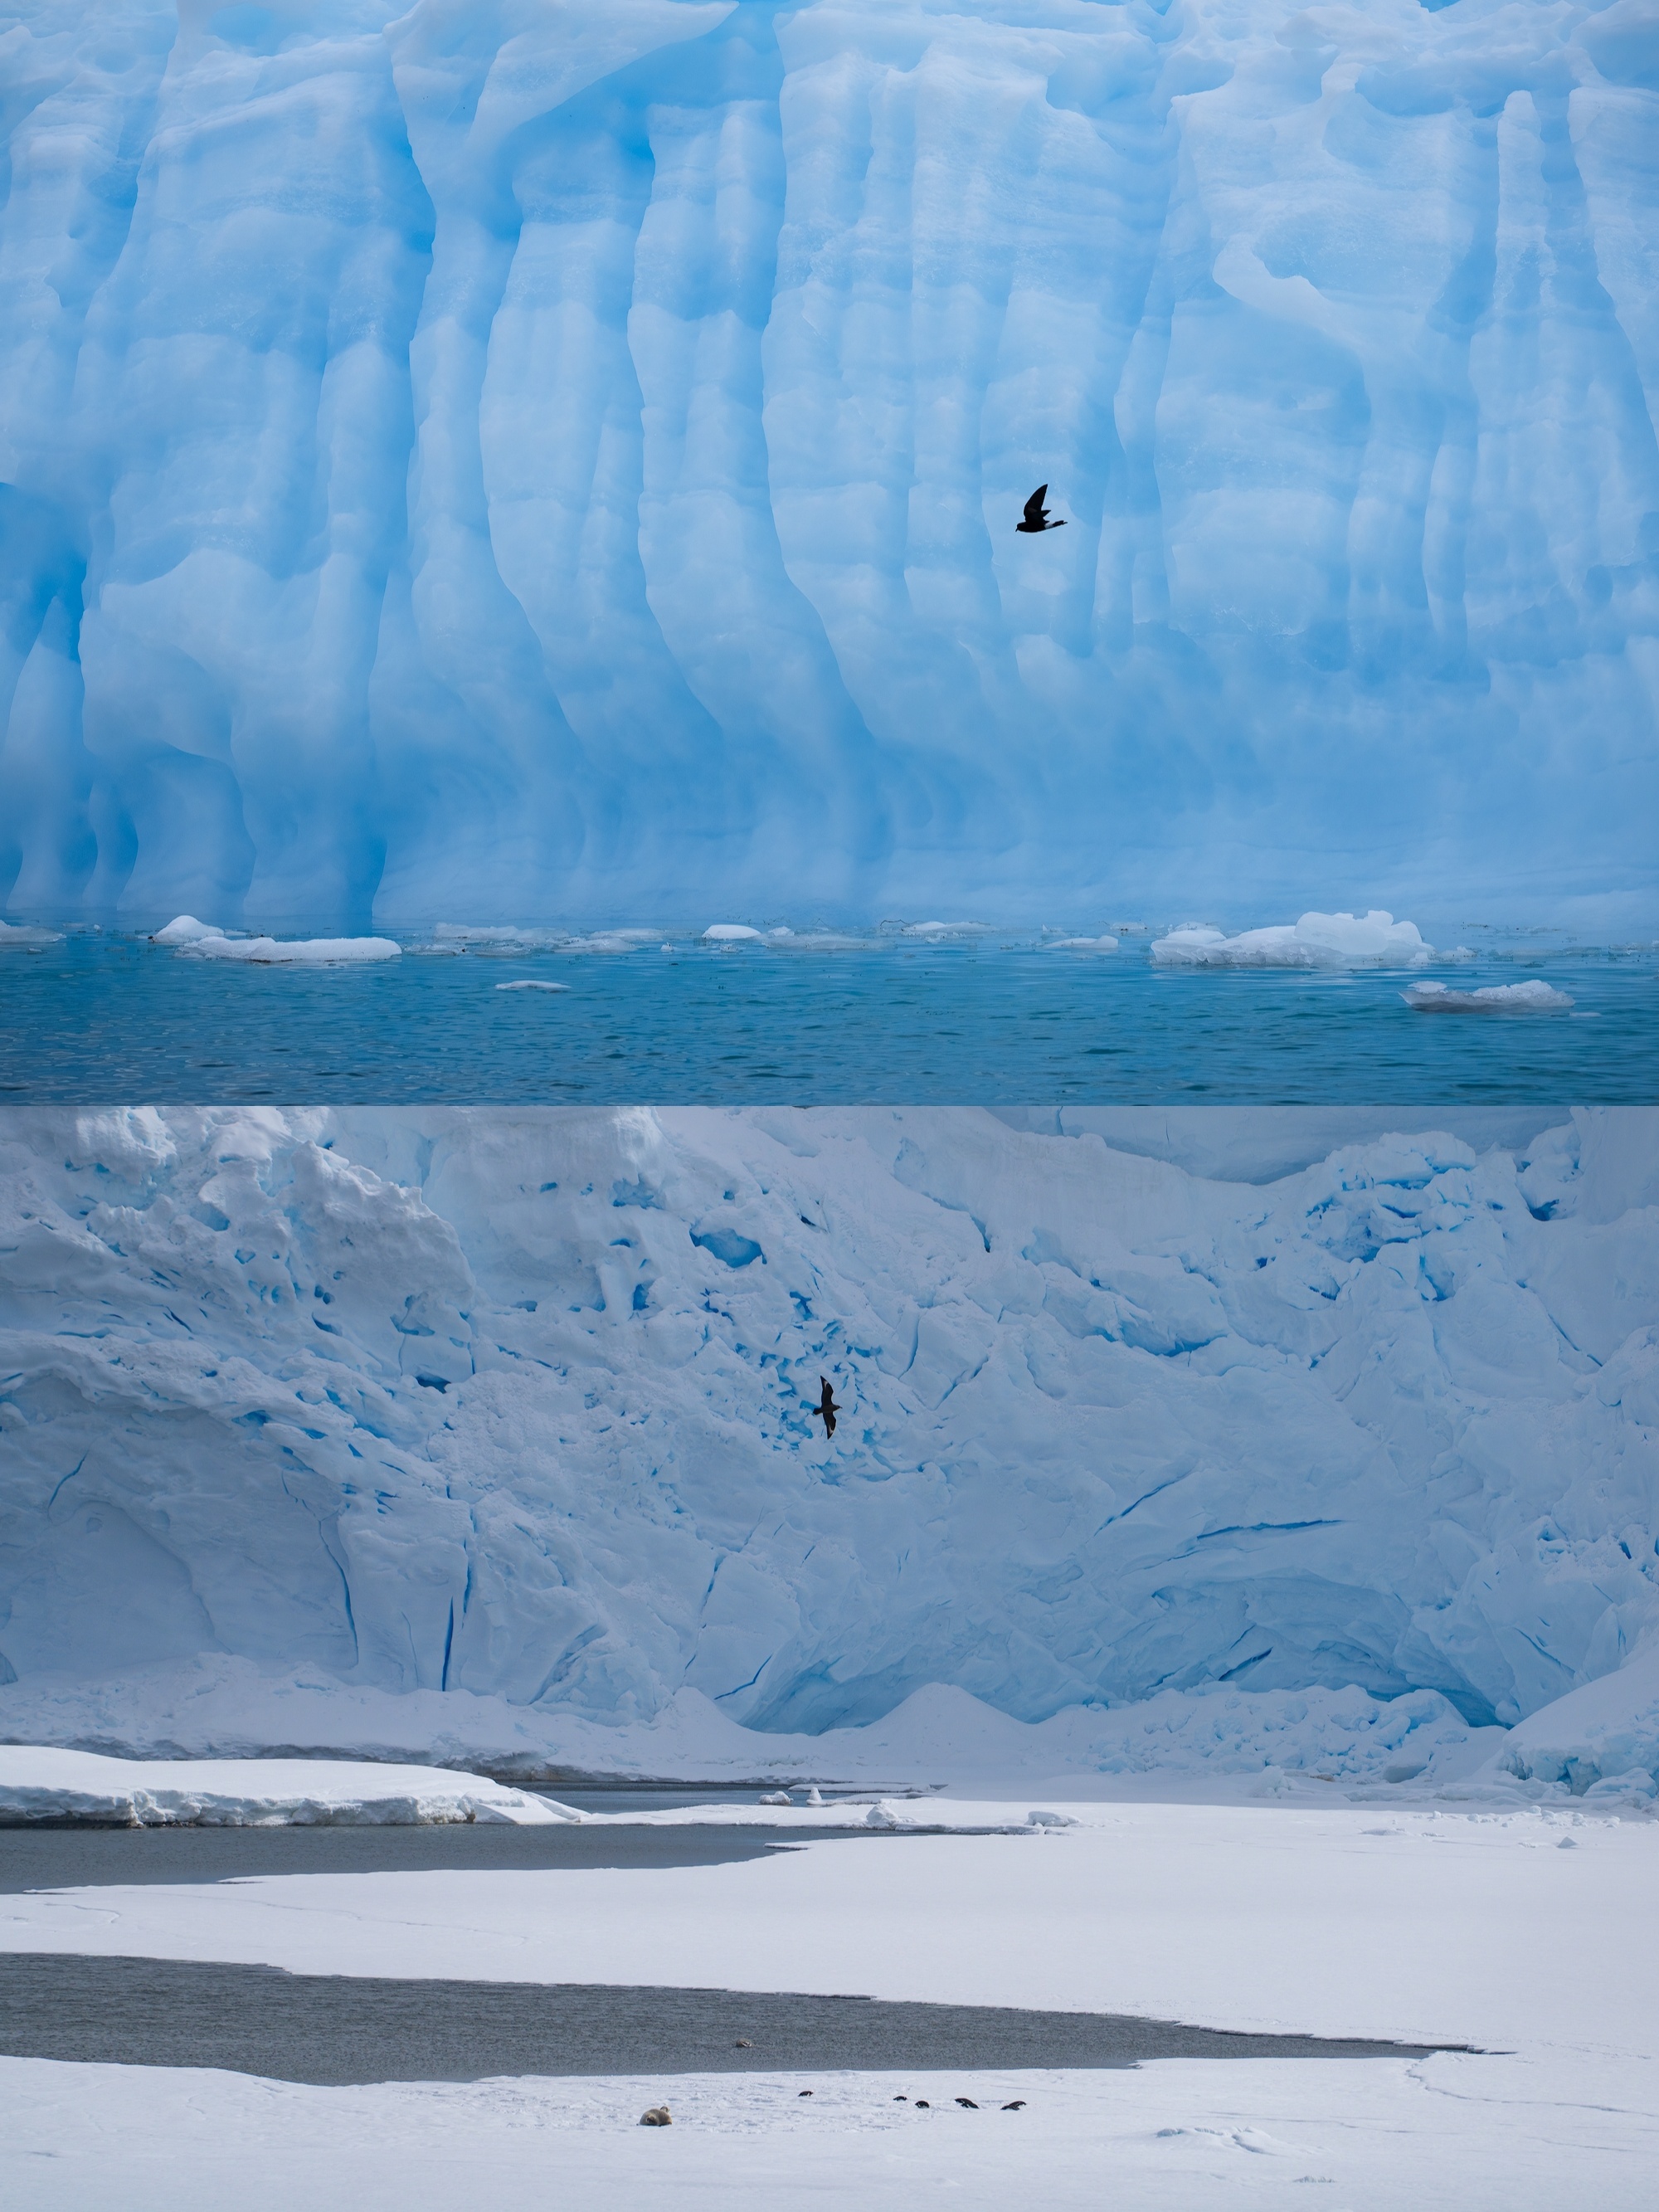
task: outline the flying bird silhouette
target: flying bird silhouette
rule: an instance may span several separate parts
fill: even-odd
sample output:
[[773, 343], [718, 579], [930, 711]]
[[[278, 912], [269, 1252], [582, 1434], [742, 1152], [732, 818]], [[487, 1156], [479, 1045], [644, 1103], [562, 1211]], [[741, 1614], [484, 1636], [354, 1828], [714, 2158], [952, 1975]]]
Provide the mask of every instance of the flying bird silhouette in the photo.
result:
[[810, 1409], [811, 1413], [824, 1421], [827, 1437], [833, 1437], [836, 1428], [837, 1413], [842, 1409], [834, 1401], [831, 1382], [821, 1375], [821, 1400], [818, 1405]]
[[1016, 527], [1019, 532], [1034, 534], [1054, 528], [1066, 526], [1065, 520], [1049, 520], [1044, 501], [1048, 485], [1045, 483], [1036, 489], [1025, 503], [1023, 520]]

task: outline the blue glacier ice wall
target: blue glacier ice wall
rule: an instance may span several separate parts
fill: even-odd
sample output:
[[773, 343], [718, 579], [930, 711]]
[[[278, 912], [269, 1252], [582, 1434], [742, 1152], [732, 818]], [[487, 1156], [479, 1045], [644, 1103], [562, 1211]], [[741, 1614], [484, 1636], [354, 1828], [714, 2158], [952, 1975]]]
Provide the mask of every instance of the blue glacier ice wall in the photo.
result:
[[[1079, 1134], [1023, 1133], [975, 1110], [219, 1110], [0, 1115], [0, 1682], [121, 1678], [215, 1654], [383, 1692], [465, 1691], [602, 1723], [651, 1719], [689, 1688], [741, 1723], [810, 1731], [872, 1720], [929, 1683], [963, 1688], [1022, 1719], [1169, 1689], [1437, 1691], [1474, 1722], [1513, 1722], [1614, 1668], [1659, 1629], [1659, 1112], [1588, 1110], [1511, 1151], [1433, 1131], [1344, 1140], [1277, 1182], [1223, 1181]], [[1243, 1116], [1227, 1167], [1267, 1164], [1280, 1139]], [[827, 1374], [843, 1412], [833, 1440], [810, 1415]]]
[[[1659, 16], [1651, 0], [1295, 5], [1266, 0], [422, 0], [397, 14], [386, 0], [14, 0], [0, 9], [5, 200], [0, 223], [0, 887], [11, 911], [385, 920], [914, 912], [952, 904], [1042, 921], [1101, 896], [1281, 920], [1310, 902], [1622, 921], [1655, 916], [1652, 823], [1659, 817]], [[1016, 537], [1019, 502], [1045, 477], [1066, 530]]]

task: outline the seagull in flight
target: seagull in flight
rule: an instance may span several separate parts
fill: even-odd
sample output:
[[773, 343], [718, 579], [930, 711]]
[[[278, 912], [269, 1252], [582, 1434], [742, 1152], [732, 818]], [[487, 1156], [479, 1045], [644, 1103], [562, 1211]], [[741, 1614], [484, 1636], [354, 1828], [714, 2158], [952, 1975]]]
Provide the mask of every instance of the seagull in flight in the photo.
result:
[[821, 1400], [818, 1405], [809, 1409], [811, 1414], [824, 1420], [827, 1438], [834, 1437], [836, 1422], [836, 1415], [842, 1409], [834, 1401], [831, 1382], [821, 1375]]
[[1019, 532], [1034, 534], [1054, 528], [1066, 526], [1065, 520], [1049, 520], [1044, 501], [1048, 487], [1046, 483], [1037, 488], [1024, 504], [1023, 520], [1016, 527]]

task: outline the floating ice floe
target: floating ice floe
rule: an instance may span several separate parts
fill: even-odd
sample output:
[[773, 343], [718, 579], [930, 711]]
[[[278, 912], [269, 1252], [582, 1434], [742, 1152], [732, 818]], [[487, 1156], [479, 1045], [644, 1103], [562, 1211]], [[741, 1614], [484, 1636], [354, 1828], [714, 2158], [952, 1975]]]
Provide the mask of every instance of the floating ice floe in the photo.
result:
[[1044, 949], [1091, 953], [1114, 953], [1119, 950], [1118, 939], [1112, 934], [1097, 938], [1081, 937], [1069, 937], [1053, 941]]
[[226, 933], [221, 927], [203, 922], [192, 915], [181, 914], [152, 935], [151, 941], [161, 945], [190, 945], [210, 939], [223, 939]]
[[1436, 956], [1413, 922], [1397, 921], [1386, 911], [1372, 910], [1364, 915], [1304, 913], [1294, 925], [1278, 925], [1252, 930], [1231, 937], [1215, 927], [1193, 926], [1175, 929], [1152, 945], [1151, 957], [1158, 964], [1193, 967], [1336, 969], [1357, 966], [1424, 966]]
[[0, 920], [0, 947], [36, 947], [61, 941], [62, 933], [24, 924], [10, 924]]
[[935, 920], [904, 925], [899, 933], [904, 936], [934, 939], [951, 937], [972, 937], [990, 933], [990, 925], [970, 921], [946, 921]]
[[653, 930], [628, 928], [599, 932], [562, 941], [561, 950], [572, 953], [623, 954], [635, 951], [659, 941], [659, 932]]
[[348, 964], [380, 962], [401, 957], [402, 948], [395, 940], [374, 937], [279, 940], [265, 936], [233, 939], [215, 933], [183, 943], [179, 949], [187, 955], [236, 961], [250, 964]]
[[474, 946], [503, 951], [561, 948], [569, 941], [568, 932], [549, 929], [535, 929], [501, 925], [460, 925], [440, 922], [433, 930], [434, 943], [445, 949], [461, 950]]
[[711, 925], [702, 932], [703, 941], [714, 943], [758, 942], [763, 940], [763, 932], [749, 926], [726, 923]]
[[494, 988], [498, 991], [530, 991], [550, 993], [565, 992], [571, 987], [559, 982], [531, 979], [520, 979], [497, 983]]
[[1486, 1013], [1550, 1012], [1571, 1009], [1576, 1003], [1571, 996], [1536, 978], [1520, 983], [1485, 987], [1472, 990], [1458, 990], [1436, 981], [1424, 981], [1409, 986], [1401, 994], [1407, 1003], [1417, 1011]]
[[473, 1774], [425, 1767], [321, 1759], [131, 1760], [54, 1747], [0, 1745], [0, 1826], [64, 1820], [125, 1826], [260, 1826], [298, 1825], [441, 1825], [473, 1822], [531, 1826], [579, 1821], [583, 1816], [574, 1809]]

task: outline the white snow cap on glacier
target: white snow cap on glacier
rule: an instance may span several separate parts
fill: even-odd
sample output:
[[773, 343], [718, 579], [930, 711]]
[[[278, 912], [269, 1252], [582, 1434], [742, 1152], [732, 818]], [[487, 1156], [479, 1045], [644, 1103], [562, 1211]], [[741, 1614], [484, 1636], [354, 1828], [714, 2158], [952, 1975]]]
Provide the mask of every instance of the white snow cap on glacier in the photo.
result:
[[[1510, 1726], [1619, 1668], [1659, 1626], [1659, 1116], [1586, 1109], [1551, 1127], [1474, 1109], [1392, 1133], [1373, 1109], [1302, 1116], [1303, 1162], [1284, 1173], [1279, 1118], [1240, 1114], [1233, 1148], [1203, 1133], [1230, 1180], [1146, 1154], [1187, 1147], [1179, 1115], [1087, 1114], [1045, 1134], [972, 1109], [239, 1109], [11, 1112], [0, 1120], [0, 1225], [9, 1252], [0, 1314], [0, 1732], [193, 1750], [211, 1701], [241, 1742], [489, 1745], [523, 1770], [596, 1770], [607, 1731], [651, 1730], [727, 1774], [772, 1771], [823, 1732], [878, 1724], [941, 1685], [1048, 1737], [1055, 1771], [1220, 1759], [1362, 1773], [1450, 1759], [1465, 1729]], [[832, 1440], [811, 1417], [823, 1374], [844, 1411]], [[365, 1733], [321, 1735], [315, 1716], [343, 1698]]]
[[[1395, 912], [1440, 913], [1451, 890], [1499, 919], [1655, 921], [1651, 664], [1659, 617], [1659, 172], [1651, 0], [1386, 0], [1308, 9], [1283, 0], [990, 0], [957, 9], [923, 0], [282, 0], [279, 5], [15, 0], [7, 13], [6, 210], [0, 236], [0, 874], [14, 917], [79, 909], [331, 934], [467, 914], [483, 923], [730, 909], [849, 921], [964, 910], [1035, 924], [1058, 894], [1168, 915], [1194, 885], [1236, 919], [1340, 900], [1358, 854]], [[1044, 480], [1070, 527], [1018, 536], [1022, 502]]]

